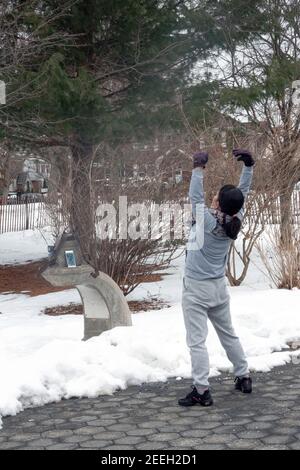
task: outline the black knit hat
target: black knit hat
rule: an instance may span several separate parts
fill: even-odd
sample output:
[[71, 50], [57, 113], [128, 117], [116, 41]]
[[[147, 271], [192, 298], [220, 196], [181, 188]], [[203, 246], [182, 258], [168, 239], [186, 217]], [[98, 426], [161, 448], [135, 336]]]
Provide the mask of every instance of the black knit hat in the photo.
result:
[[240, 211], [244, 204], [244, 198], [243, 194], [240, 189], [233, 185], [226, 185], [221, 188], [219, 195], [219, 203], [221, 211], [227, 215], [232, 216], [236, 214]]

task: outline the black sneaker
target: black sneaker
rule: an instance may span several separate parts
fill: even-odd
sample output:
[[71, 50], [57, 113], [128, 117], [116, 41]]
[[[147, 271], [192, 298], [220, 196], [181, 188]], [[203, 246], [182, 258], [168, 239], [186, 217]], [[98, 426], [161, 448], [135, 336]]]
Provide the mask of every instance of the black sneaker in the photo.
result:
[[245, 394], [251, 394], [252, 392], [252, 379], [249, 377], [241, 377], [243, 378], [236, 377], [235, 382], [235, 389], [240, 391]]
[[206, 390], [201, 396], [197, 391], [196, 387], [193, 387], [192, 392], [191, 392], [184, 398], [178, 400], [178, 404], [181, 406], [193, 406], [197, 404], [200, 404], [201, 406], [208, 407], [213, 405], [213, 401], [209, 390]]

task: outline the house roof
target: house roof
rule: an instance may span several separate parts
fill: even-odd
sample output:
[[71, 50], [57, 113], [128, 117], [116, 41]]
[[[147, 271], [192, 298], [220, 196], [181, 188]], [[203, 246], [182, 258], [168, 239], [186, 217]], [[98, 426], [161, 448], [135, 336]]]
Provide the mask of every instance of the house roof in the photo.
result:
[[26, 171], [28, 172], [23, 172], [18, 175], [17, 178], [17, 184], [24, 184], [28, 181], [44, 181], [44, 177], [41, 175], [33, 171]]

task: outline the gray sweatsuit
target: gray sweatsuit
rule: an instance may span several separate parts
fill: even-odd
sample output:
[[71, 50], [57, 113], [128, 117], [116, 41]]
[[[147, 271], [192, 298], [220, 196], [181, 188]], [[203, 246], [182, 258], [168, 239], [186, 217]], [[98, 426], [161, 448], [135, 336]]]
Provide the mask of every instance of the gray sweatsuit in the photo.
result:
[[[206, 344], [206, 340], [208, 332], [207, 319], [210, 319], [228, 356], [234, 367], [234, 374], [239, 377], [247, 375], [249, 371], [244, 352], [239, 340], [234, 331], [231, 320], [230, 307], [230, 302], [225, 275], [228, 252], [232, 241], [226, 234], [211, 210], [205, 206], [203, 186], [203, 172], [201, 168], [195, 168], [192, 174], [189, 194], [194, 216], [195, 217], [197, 204], [204, 205], [203, 223], [204, 233], [203, 244], [201, 248], [187, 251], [183, 288], [182, 305], [186, 330], [186, 338], [191, 356], [193, 384], [201, 391], [209, 386], [209, 359]], [[239, 186], [245, 197], [248, 193], [252, 182], [253, 167], [244, 167], [241, 176]], [[196, 232], [196, 224], [191, 229], [191, 235]], [[238, 215], [242, 220], [243, 214], [243, 208]]]

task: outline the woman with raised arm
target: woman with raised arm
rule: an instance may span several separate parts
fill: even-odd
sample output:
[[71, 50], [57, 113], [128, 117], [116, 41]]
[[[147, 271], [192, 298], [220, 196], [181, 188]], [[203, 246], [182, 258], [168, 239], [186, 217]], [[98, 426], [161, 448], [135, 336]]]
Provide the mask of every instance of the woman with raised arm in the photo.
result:
[[194, 157], [194, 167], [191, 180], [189, 193], [193, 216], [193, 224], [187, 250], [183, 289], [182, 305], [186, 330], [186, 336], [187, 344], [190, 350], [193, 382], [192, 391], [177, 402], [182, 406], [191, 406], [197, 404], [204, 406], [211, 406], [213, 402], [209, 387], [209, 358], [206, 346], [208, 330], [207, 319], [211, 321], [216, 331], [229, 359], [233, 365], [235, 376], [235, 388], [244, 393], [252, 393], [252, 383], [246, 358], [239, 339], [236, 335], [232, 325], [230, 310], [230, 300], [225, 277], [228, 253], [232, 240], [236, 239], [241, 228], [241, 224], [245, 199], [250, 189], [253, 173], [254, 159], [248, 150], [235, 149], [232, 154], [244, 164], [238, 187], [231, 185], [223, 186], [215, 197], [211, 208], [206, 207], [204, 198], [203, 183], [203, 173], [208, 160], [208, 154], [204, 152], [197, 153]]

